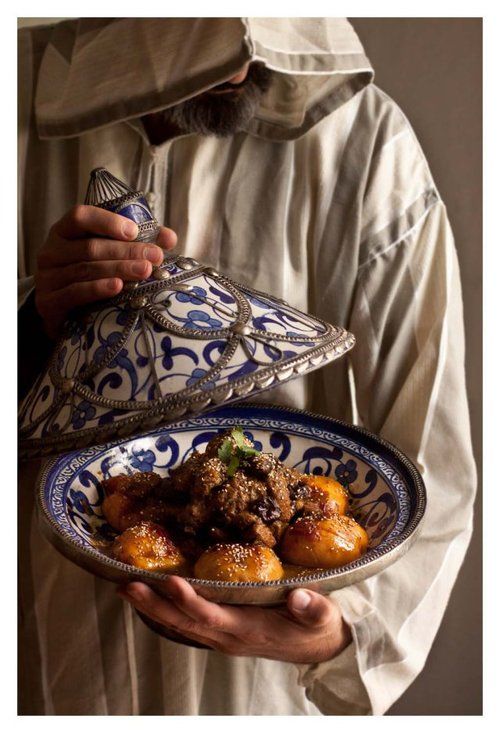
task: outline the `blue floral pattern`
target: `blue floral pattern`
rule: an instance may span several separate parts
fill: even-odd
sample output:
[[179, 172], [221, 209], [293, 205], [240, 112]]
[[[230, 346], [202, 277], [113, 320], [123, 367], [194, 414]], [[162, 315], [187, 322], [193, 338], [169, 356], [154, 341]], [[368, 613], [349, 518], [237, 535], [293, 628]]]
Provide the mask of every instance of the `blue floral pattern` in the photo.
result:
[[218, 319], [212, 318], [205, 311], [199, 310], [192, 310], [188, 312], [186, 320], [184, 318], [185, 327], [189, 329], [201, 329], [212, 330], [222, 328], [222, 322]]
[[346, 488], [356, 480], [358, 476], [358, 473], [356, 469], [356, 462], [351, 459], [344, 463], [340, 463], [336, 466], [335, 471], [335, 475], [339, 482], [343, 484]]
[[77, 430], [83, 428], [86, 422], [94, 417], [96, 413], [95, 407], [86, 401], [82, 401], [77, 405], [75, 406], [73, 412], [71, 420], [74, 429]]
[[152, 471], [156, 461], [156, 457], [153, 450], [147, 450], [133, 446], [131, 451], [130, 464], [136, 471], [147, 472]]

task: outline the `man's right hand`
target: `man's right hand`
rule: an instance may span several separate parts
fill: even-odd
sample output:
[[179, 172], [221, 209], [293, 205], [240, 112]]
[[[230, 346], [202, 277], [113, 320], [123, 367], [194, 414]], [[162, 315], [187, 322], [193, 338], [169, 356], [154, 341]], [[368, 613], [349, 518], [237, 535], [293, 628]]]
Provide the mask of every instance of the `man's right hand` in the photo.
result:
[[156, 244], [133, 242], [138, 232], [136, 223], [122, 216], [93, 206], [77, 205], [51, 227], [49, 235], [38, 256], [38, 269], [35, 276], [35, 302], [49, 337], [55, 339], [69, 312], [75, 307], [117, 295], [122, 289], [125, 281], [138, 281], [150, 276], [153, 265], [161, 265], [164, 255], [163, 249], [173, 249], [177, 240], [176, 233], [162, 226]]

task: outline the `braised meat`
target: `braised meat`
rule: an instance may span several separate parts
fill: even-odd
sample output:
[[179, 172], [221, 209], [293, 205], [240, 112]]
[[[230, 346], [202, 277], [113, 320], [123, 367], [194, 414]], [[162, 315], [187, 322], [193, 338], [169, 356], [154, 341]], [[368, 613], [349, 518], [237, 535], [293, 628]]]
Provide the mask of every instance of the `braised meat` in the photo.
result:
[[[292, 556], [295, 551], [295, 526], [298, 533], [305, 519], [320, 529], [321, 522], [339, 522], [348, 509], [349, 494], [336, 480], [329, 477], [303, 474], [283, 464], [274, 455], [258, 451], [239, 428], [217, 435], [209, 442], [204, 453], [195, 452], [165, 478], [151, 472], [114, 477], [101, 482], [105, 495], [103, 511], [110, 524], [122, 534], [113, 545], [116, 558], [140, 566], [140, 562], [150, 563], [149, 548], [138, 560], [129, 548], [142, 550], [135, 541], [145, 527], [155, 527], [160, 534], [165, 531], [181, 557], [193, 565], [213, 547], [234, 548], [261, 546], [281, 552], [281, 546]], [[319, 563], [317, 548], [312, 553], [309, 563]], [[338, 558], [327, 557], [323, 562], [338, 562]], [[160, 559], [163, 567], [166, 561], [163, 555]], [[308, 548], [300, 548], [307, 554]]]
[[163, 480], [162, 489], [166, 495], [182, 497], [184, 505], [177, 508], [177, 520], [186, 534], [204, 538], [207, 542], [236, 540], [261, 543], [271, 547], [277, 544], [295, 511], [295, 505], [290, 496], [289, 486], [301, 480], [301, 475], [293, 469], [285, 467], [271, 455], [256, 452], [251, 442], [241, 434], [232, 431], [215, 436], [209, 443], [204, 454], [194, 452], [186, 462], [172, 471], [169, 477]]

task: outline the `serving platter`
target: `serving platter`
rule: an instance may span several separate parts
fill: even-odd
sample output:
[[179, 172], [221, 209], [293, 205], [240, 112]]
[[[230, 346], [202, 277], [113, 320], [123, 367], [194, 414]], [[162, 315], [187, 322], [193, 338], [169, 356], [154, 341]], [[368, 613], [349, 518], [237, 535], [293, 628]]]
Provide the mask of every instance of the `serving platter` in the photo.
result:
[[139, 471], [155, 471], [164, 475], [188, 457], [194, 449], [203, 452], [209, 440], [218, 432], [241, 426], [259, 450], [272, 453], [285, 463], [303, 472], [334, 476], [350, 491], [352, 515], [365, 527], [369, 537], [369, 549], [359, 560], [337, 569], [307, 571], [299, 576], [278, 581], [255, 583], [232, 583], [188, 578], [191, 584], [203, 597], [214, 601], [235, 604], [274, 605], [284, 601], [289, 591], [296, 587], [306, 587], [325, 594], [365, 579], [389, 566], [407, 551], [416, 537], [425, 508], [426, 496], [423, 480], [412, 462], [395, 447], [364, 429], [333, 419], [283, 407], [259, 404], [241, 404], [219, 408], [212, 412], [152, 430], [140, 436], [68, 453], [45, 464], [39, 475], [37, 505], [42, 531], [57, 549], [70, 560], [96, 575], [115, 583], [139, 580], [147, 583], [162, 595], [165, 574], [137, 569], [117, 561], [106, 554], [106, 546], [116, 534], [102, 515], [103, 492], [99, 482], [111, 476]]

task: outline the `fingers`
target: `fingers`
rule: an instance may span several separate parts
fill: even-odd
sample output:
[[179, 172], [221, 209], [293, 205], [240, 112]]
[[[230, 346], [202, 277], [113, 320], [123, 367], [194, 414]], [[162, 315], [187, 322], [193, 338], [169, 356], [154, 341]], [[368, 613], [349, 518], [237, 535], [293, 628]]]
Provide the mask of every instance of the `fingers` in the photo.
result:
[[215, 648], [221, 648], [224, 644], [224, 634], [198, 624], [191, 618], [182, 612], [174, 603], [160, 597], [153, 590], [143, 583], [135, 582], [117, 590], [118, 595], [132, 604], [139, 610], [162, 625], [172, 628], [182, 634]]
[[138, 235], [138, 229], [137, 224], [129, 219], [120, 215], [95, 206], [78, 205], [69, 210], [65, 216], [54, 225], [53, 231], [61, 237], [67, 239], [71, 239], [94, 235], [120, 240], [134, 240]]
[[44, 319], [61, 324], [67, 313], [73, 308], [117, 295], [123, 289], [123, 281], [119, 278], [110, 278], [83, 282], [77, 282], [55, 291], [38, 293], [36, 299], [37, 308]]
[[[135, 240], [138, 235], [138, 225], [128, 218], [95, 206], [77, 205], [71, 209], [68, 213], [53, 226], [51, 231], [63, 239], [76, 239], [90, 236], [101, 237], [123, 241]], [[161, 227], [158, 237], [158, 245], [168, 250], [176, 246], [177, 236], [174, 231], [166, 227]]]
[[126, 281], [134, 281], [148, 278], [151, 274], [153, 266], [149, 260], [109, 260], [107, 261], [81, 262], [59, 267], [54, 267], [38, 272], [36, 279], [36, 288], [43, 291], [53, 291], [61, 289], [74, 283], [115, 278], [119, 278]]
[[337, 617], [338, 611], [330, 599], [314, 592], [302, 589], [298, 589], [291, 592], [287, 599], [287, 607], [294, 619], [304, 626], [320, 628], [328, 625]]
[[107, 239], [92, 238], [70, 241], [56, 239], [51, 242], [51, 246], [43, 249], [38, 258], [39, 270], [76, 263], [115, 260], [147, 260], [156, 265], [160, 265], [164, 257], [164, 252], [160, 247], [154, 244], [136, 243], [130, 243]]
[[210, 602], [199, 595], [188, 582], [177, 576], [171, 576], [165, 583], [165, 588], [176, 607], [198, 624], [209, 629], [221, 631], [231, 634], [236, 634], [241, 628], [238, 609]]
[[173, 230], [161, 226], [157, 239], [158, 244], [131, 241], [138, 237], [138, 226], [127, 218], [98, 207], [82, 205], [73, 208], [52, 227], [48, 238], [38, 256], [38, 266], [35, 278], [37, 308], [43, 319], [46, 332], [55, 338], [69, 311], [73, 308], [117, 295], [123, 287], [124, 281], [137, 281], [146, 279], [151, 275], [153, 267], [163, 264], [165, 251], [175, 246], [177, 242], [177, 236]]

